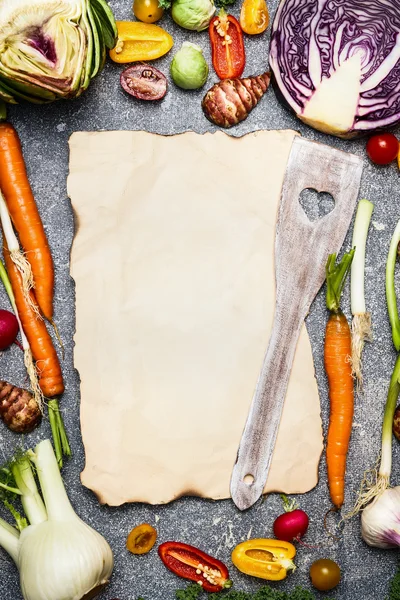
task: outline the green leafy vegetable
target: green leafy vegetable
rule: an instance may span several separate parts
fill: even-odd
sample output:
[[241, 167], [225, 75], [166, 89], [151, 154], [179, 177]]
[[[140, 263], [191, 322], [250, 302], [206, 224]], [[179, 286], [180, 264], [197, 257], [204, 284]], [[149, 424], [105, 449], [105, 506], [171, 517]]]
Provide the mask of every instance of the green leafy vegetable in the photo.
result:
[[200, 88], [204, 85], [208, 77], [209, 69], [204, 57], [200, 46], [186, 41], [182, 45], [181, 49], [175, 54], [170, 66], [170, 74], [175, 84], [183, 89], [191, 90]]
[[236, 0], [215, 0], [215, 3], [218, 8], [223, 8], [231, 6], [234, 4], [235, 4]]
[[200, 586], [197, 584], [190, 584], [186, 589], [182, 590], [177, 590], [175, 595], [177, 600], [197, 600], [197, 599], [200, 595], [202, 591]]
[[397, 569], [397, 571], [390, 582], [389, 587], [389, 596], [385, 599], [388, 600], [400, 600], [400, 563]]
[[[286, 592], [275, 589], [269, 586], [263, 586], [254, 593], [249, 593], [232, 589], [228, 592], [223, 592], [216, 594], [207, 594], [207, 600], [315, 600], [314, 594], [308, 590], [298, 586], [291, 592]], [[176, 590], [176, 600], [197, 600], [200, 596], [202, 591], [199, 585], [195, 584], [191, 584], [185, 590]], [[400, 595], [391, 597], [387, 600], [400, 600]], [[400, 574], [398, 587], [400, 593]], [[327, 598], [324, 600], [333, 600]]]
[[172, 4], [171, 15], [174, 21], [182, 28], [194, 31], [201, 31], [207, 29], [208, 26], [216, 11], [213, 0], [174, 0]]

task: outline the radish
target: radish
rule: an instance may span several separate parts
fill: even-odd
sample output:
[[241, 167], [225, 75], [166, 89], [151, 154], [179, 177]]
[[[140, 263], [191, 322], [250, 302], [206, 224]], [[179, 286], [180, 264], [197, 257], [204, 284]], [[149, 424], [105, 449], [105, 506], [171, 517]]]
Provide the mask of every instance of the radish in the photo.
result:
[[13, 344], [16, 340], [17, 335], [19, 330], [18, 322], [14, 314], [9, 311], [0, 309], [0, 351], [4, 350]]
[[307, 531], [309, 523], [308, 515], [302, 510], [298, 508], [296, 501], [289, 501], [287, 497], [282, 494], [281, 496], [283, 500], [285, 513], [281, 515], [274, 521], [273, 528], [274, 534], [277, 539], [290, 542], [293, 541], [300, 541], [300, 539]]

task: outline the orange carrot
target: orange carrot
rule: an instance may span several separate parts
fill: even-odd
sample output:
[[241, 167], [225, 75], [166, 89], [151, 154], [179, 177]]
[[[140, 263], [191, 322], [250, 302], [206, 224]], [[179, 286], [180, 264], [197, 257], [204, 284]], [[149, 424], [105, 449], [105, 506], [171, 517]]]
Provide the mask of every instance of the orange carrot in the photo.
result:
[[346, 318], [340, 309], [340, 299], [343, 288], [354, 254], [354, 249], [349, 253], [344, 255], [339, 264], [335, 265], [336, 257], [335, 253], [329, 256], [327, 264], [327, 306], [330, 312], [330, 316], [326, 327], [324, 357], [325, 368], [329, 385], [330, 415], [327, 439], [326, 458], [330, 496], [335, 508], [339, 509], [344, 501], [346, 461], [351, 433], [354, 408], [354, 384], [352, 375], [351, 356], [351, 332]]
[[[64, 384], [59, 360], [51, 338], [48, 332], [44, 321], [39, 319], [33, 308], [28, 302], [23, 290], [21, 277], [5, 244], [4, 251], [4, 257], [7, 270], [14, 294], [16, 304], [21, 322], [22, 328], [28, 340], [32, 353], [34, 359], [35, 359], [39, 377], [39, 384], [44, 396], [50, 398], [62, 394], [64, 390]], [[35, 302], [33, 296], [31, 301]]]
[[34, 282], [36, 300], [43, 315], [51, 322], [53, 315], [54, 269], [51, 253], [45, 232], [35, 201], [28, 178], [19, 137], [13, 126], [5, 122], [0, 122], [0, 188], [3, 193], [14, 226], [18, 233], [21, 244], [31, 265]]

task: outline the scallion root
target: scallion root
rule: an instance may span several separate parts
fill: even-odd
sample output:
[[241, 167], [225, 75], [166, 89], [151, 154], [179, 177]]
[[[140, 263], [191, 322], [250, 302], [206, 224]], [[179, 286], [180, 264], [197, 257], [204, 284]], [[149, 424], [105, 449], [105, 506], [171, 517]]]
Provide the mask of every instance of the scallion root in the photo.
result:
[[363, 478], [355, 505], [350, 512], [343, 517], [345, 519], [349, 519], [355, 516], [376, 498], [382, 494], [389, 486], [389, 476], [378, 474], [377, 467], [366, 471]]
[[352, 371], [357, 383], [357, 388], [360, 392], [363, 388], [362, 361], [362, 354], [365, 342], [371, 342], [372, 340], [371, 313], [361, 313], [363, 314], [358, 314], [353, 317], [351, 329], [352, 329]]
[[39, 384], [37, 372], [33, 359], [32, 353], [29, 347], [24, 350], [24, 362], [30, 381], [31, 391], [37, 403], [42, 414], [43, 414], [44, 397]]
[[24, 254], [19, 248], [15, 250], [10, 250], [10, 256], [12, 260], [17, 268], [21, 276], [23, 292], [25, 297], [27, 301], [34, 311], [38, 318], [42, 318], [36, 303], [32, 299], [30, 291], [34, 288], [34, 283], [32, 271], [31, 266], [29, 262], [26, 258]]

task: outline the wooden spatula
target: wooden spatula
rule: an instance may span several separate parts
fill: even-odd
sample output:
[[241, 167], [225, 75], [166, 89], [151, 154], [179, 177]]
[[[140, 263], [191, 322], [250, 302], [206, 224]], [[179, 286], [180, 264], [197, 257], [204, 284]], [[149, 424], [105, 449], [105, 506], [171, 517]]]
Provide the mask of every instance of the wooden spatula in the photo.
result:
[[[296, 136], [290, 154], [284, 180], [276, 230], [275, 251], [276, 301], [273, 328], [241, 441], [231, 480], [231, 495], [237, 507], [243, 511], [253, 505], [262, 494], [268, 475], [287, 389], [290, 373], [301, 328], [311, 304], [325, 279], [325, 265], [329, 254], [340, 250], [350, 223], [357, 199], [362, 169], [362, 161], [359, 157]], [[307, 188], [330, 193], [335, 201], [335, 207], [329, 214], [313, 222], [309, 220], [299, 201], [300, 193]]]

